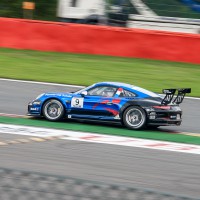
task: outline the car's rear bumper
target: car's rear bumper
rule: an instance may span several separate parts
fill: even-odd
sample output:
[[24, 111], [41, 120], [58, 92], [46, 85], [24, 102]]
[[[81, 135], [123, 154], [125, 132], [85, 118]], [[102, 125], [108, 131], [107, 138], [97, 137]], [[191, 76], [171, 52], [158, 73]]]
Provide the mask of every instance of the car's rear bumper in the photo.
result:
[[147, 123], [148, 125], [163, 126], [180, 126], [182, 121], [183, 120], [154, 120], [156, 121], [151, 121]]
[[158, 110], [160, 111], [153, 112], [153, 115], [152, 112], [147, 113], [148, 115], [148, 119], [147, 124], [150, 125], [167, 126], [179, 126], [181, 124], [182, 120], [182, 111], [162, 111]]

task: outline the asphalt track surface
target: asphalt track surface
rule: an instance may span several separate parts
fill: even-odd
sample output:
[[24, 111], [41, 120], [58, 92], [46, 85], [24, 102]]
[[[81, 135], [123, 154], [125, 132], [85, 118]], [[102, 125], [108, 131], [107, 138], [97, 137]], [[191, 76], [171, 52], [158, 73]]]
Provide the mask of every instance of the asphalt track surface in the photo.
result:
[[[200, 198], [200, 169], [199, 171], [200, 162], [199, 155], [165, 151], [128, 147], [113, 145], [92, 143], [63, 140], [55, 140], [47, 142], [10, 145], [5, 147], [0, 147], [0, 156], [1, 158], [0, 167], [30, 171], [48, 173], [56, 175], [61, 175], [74, 177], [83, 179], [115, 184], [122, 184], [134, 187], [146, 188], [168, 193], [193, 197]], [[58, 92], [73, 91], [78, 88], [75, 88], [43, 85], [27, 83], [11, 82], [0, 80], [0, 112], [14, 114], [26, 114], [26, 109], [27, 103], [43, 92], [49, 91], [53, 92], [60, 91]], [[184, 121], [182, 127], [172, 127], [171, 130], [200, 133], [199, 126], [199, 100], [186, 99], [182, 106], [184, 113]], [[17, 138], [27, 138], [25, 136], [1, 134], [0, 141], [11, 140]]]

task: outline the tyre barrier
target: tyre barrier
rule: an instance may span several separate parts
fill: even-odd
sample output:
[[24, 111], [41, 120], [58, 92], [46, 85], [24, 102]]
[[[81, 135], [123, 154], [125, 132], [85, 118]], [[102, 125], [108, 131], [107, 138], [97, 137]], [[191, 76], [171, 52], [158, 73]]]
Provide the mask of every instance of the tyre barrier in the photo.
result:
[[112, 184], [108, 184], [85, 180], [68, 177], [50, 175], [32, 172], [27, 172], [0, 168], [0, 198], [4, 200], [46, 200], [44, 199], [53, 200], [105, 200], [198, 200], [193, 198], [185, 197], [181, 197], [168, 194], [163, 194], [156, 191], [152, 191], [148, 190], [125, 186]]

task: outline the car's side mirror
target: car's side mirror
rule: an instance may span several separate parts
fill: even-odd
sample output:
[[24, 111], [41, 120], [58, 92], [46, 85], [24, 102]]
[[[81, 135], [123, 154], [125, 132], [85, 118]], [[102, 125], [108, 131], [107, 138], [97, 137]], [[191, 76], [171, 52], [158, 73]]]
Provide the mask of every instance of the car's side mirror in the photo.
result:
[[88, 93], [87, 91], [82, 91], [81, 94], [82, 97], [86, 96]]

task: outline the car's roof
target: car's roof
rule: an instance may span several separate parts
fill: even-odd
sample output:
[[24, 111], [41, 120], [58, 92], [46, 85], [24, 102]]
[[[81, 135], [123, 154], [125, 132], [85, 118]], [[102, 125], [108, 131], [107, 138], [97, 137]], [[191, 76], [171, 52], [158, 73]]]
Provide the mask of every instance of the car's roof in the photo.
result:
[[133, 86], [133, 85], [125, 83], [119, 82], [100, 82], [95, 84], [96, 85], [111, 85], [119, 87], [125, 87], [132, 88]]
[[135, 93], [140, 97], [159, 97], [159, 95], [155, 93], [140, 87], [133, 85], [125, 83], [119, 82], [100, 82], [93, 85], [96, 85], [94, 86], [103, 85], [110, 85], [118, 87], [123, 87], [121, 88], [127, 89], [127, 88], [131, 90], [131, 91]]

